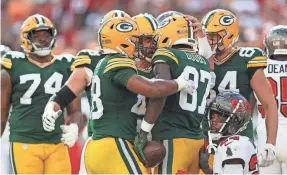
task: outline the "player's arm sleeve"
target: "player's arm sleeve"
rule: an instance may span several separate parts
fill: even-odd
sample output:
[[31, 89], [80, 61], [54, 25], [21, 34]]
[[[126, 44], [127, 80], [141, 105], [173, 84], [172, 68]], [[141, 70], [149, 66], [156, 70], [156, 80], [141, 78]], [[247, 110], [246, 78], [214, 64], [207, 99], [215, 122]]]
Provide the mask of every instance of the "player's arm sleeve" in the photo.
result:
[[179, 61], [175, 54], [170, 51], [169, 50], [165, 48], [160, 48], [162, 49], [158, 49], [155, 53], [152, 58], [152, 65], [154, 65], [158, 63], [167, 63], [170, 67], [171, 70], [175, 70], [178, 66], [179, 65]]
[[1, 59], [0, 61], [1, 65], [1, 69], [5, 69], [9, 74], [10, 72], [10, 71], [12, 68], [12, 60], [10, 55], [9, 54], [5, 54]]
[[90, 57], [88, 53], [89, 52], [86, 52], [80, 51], [76, 56], [74, 61], [71, 66], [71, 70], [72, 72], [75, 68], [80, 67], [86, 67], [92, 70], [91, 64], [92, 62]]
[[125, 87], [126, 87], [128, 81], [130, 77], [137, 74], [137, 69], [135, 61], [131, 59], [127, 58], [114, 58], [110, 60], [109, 60], [104, 70], [104, 76], [106, 76], [112, 81]]
[[266, 57], [264, 52], [260, 49], [259, 48], [255, 48], [255, 52], [250, 60], [248, 60], [247, 64], [247, 68], [250, 81], [257, 70], [262, 68], [262, 69], [266, 68], [267, 64], [267, 57]]

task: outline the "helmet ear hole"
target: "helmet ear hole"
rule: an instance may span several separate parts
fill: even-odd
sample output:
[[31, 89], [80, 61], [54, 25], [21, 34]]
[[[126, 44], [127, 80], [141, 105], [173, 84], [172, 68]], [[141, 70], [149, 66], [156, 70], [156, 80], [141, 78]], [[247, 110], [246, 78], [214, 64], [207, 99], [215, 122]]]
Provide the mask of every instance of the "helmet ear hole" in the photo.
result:
[[162, 42], [162, 43], [166, 43], [168, 41], [168, 37], [166, 37]]
[[113, 23], [110, 27], [111, 31], [113, 29], [114, 25]]
[[129, 47], [129, 46], [125, 44], [121, 44], [122, 47], [125, 48]]

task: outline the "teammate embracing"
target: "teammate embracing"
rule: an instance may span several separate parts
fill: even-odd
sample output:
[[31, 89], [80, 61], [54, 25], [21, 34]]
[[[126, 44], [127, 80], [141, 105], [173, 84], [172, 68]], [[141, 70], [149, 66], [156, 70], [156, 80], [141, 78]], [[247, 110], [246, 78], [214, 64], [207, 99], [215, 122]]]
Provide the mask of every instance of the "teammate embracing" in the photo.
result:
[[[138, 25], [130, 18], [121, 17], [119, 18], [113, 18], [103, 23], [98, 32], [100, 48], [109, 53], [107, 56], [99, 61], [94, 71], [90, 70], [85, 64], [81, 64], [77, 72], [73, 72], [70, 78], [60, 91], [53, 96], [46, 106], [46, 111], [53, 113], [56, 106], [62, 109], [84, 90], [88, 86], [91, 84], [92, 100], [92, 113], [91, 118], [93, 122], [93, 131], [92, 140], [87, 143], [84, 155], [85, 167], [89, 174], [145, 174], [146, 170], [133, 151], [131, 142], [133, 141], [136, 135], [136, 128], [137, 118], [132, 114], [131, 109], [136, 100], [136, 94], [141, 94], [148, 97], [158, 97], [167, 96], [181, 90], [188, 94], [192, 94], [194, 88], [191, 83], [184, 77], [180, 77], [175, 80], [148, 80], [137, 75], [137, 68], [134, 59], [135, 44], [136, 40], [132, 37], [140, 35]], [[82, 71], [87, 72], [86, 76], [78, 76], [77, 74]]]

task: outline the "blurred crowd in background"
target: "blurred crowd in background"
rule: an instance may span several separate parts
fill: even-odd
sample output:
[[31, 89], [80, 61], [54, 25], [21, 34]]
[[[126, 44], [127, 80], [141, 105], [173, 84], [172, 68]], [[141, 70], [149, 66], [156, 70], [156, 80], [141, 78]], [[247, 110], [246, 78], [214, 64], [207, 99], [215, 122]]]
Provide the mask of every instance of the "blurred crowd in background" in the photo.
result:
[[287, 25], [287, 0], [1, 0], [1, 43], [8, 46], [13, 50], [20, 50], [19, 31], [23, 21], [32, 14], [38, 13], [48, 17], [54, 23], [58, 33], [56, 47], [54, 51], [55, 54], [66, 52], [75, 54], [80, 50], [86, 48], [92, 49], [97, 47], [97, 32], [101, 18], [109, 11], [115, 9], [123, 10], [132, 16], [146, 12], [156, 16], [165, 11], [173, 10], [194, 16], [200, 19], [209, 11], [213, 9], [220, 8], [231, 10], [239, 18], [240, 32], [240, 36], [239, 45], [263, 47], [262, 40], [266, 32], [275, 25], [280, 24]]

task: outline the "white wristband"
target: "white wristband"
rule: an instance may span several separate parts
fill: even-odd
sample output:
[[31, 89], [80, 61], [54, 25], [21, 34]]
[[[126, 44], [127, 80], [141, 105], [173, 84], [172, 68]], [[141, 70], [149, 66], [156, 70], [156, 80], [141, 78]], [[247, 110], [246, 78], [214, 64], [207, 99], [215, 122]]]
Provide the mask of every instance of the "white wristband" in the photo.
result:
[[144, 131], [149, 133], [152, 129], [154, 125], [155, 124], [151, 124], [147, 123], [143, 118], [141, 125], [141, 129]]
[[178, 87], [177, 91], [181, 91], [182, 89], [186, 87], [186, 81], [183, 79], [179, 77], [176, 79], [174, 79], [176, 82], [178, 86]]
[[208, 42], [207, 38], [206, 36], [202, 38], [198, 38], [198, 40], [199, 54], [201, 55], [207, 59], [208, 59], [213, 55], [212, 50], [209, 43]]

